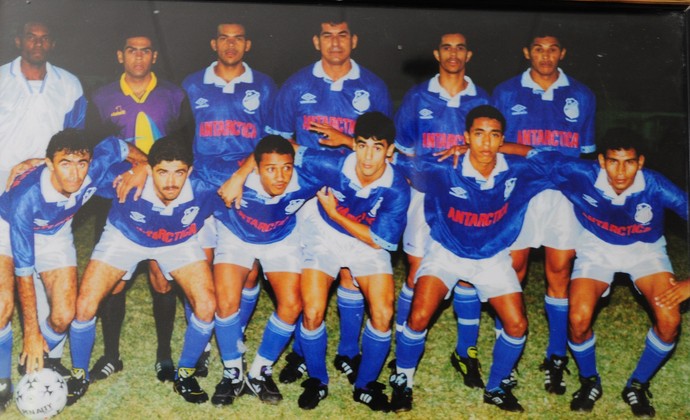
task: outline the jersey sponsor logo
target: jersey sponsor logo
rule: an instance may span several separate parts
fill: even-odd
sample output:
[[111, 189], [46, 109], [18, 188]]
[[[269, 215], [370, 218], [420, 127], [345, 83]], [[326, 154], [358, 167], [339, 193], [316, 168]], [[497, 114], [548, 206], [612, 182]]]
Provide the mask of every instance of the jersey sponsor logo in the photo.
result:
[[460, 134], [448, 133], [422, 133], [422, 144], [423, 148], [434, 149], [446, 149], [458, 145], [465, 145], [464, 135]]
[[433, 112], [430, 110], [425, 108], [419, 111], [419, 118], [424, 120], [433, 119]]
[[207, 99], [203, 98], [198, 98], [195, 102], [195, 109], [200, 109], [209, 107], [209, 102]]
[[200, 208], [197, 206], [193, 206], [186, 209], [185, 209], [181, 222], [183, 226], [187, 226], [191, 224], [195, 219], [199, 212]]
[[463, 199], [468, 199], [469, 197], [467, 191], [461, 187], [452, 187], [449, 192], [450, 195], [453, 196]]
[[353, 99], [352, 104], [358, 114], [362, 114], [369, 109], [371, 105], [369, 92], [362, 90], [357, 90]]
[[295, 200], [290, 200], [289, 204], [285, 207], [285, 213], [289, 215], [292, 214], [298, 210], [302, 205], [305, 201], [304, 199], [293, 199]]
[[358, 215], [351, 214], [349, 208], [342, 206], [336, 205], [336, 211], [343, 216], [350, 220], [370, 226], [372, 225], [375, 219], [375, 216], [371, 216], [366, 213], [362, 213]]
[[383, 197], [379, 197], [372, 208], [368, 213], [369, 216], [373, 218], [375, 218], [377, 214], [378, 209], [379, 209], [383, 200]]
[[586, 194], [583, 194], [582, 198], [593, 207], [598, 207], [598, 201], [592, 197]]
[[302, 95], [300, 100], [300, 104], [313, 104], [317, 103], [316, 98], [316, 96], [310, 93], [306, 93]]
[[341, 202], [345, 200], [345, 198], [344, 194], [339, 191], [336, 190], [332, 188], [330, 190], [331, 192], [339, 202]]
[[526, 129], [517, 131], [517, 143], [532, 146], [546, 146], [579, 149], [579, 133], [570, 131], [534, 129]]
[[48, 225], [49, 221], [44, 219], [34, 219], [34, 225], [36, 225], [38, 227], [44, 227]]
[[576, 122], [580, 114], [578, 101], [574, 98], [566, 98], [564, 107], [563, 111], [566, 116], [566, 120], [570, 122]]
[[511, 109], [511, 115], [525, 115], [529, 112], [527, 112], [527, 107], [521, 104], [515, 104]]
[[509, 203], [505, 203], [501, 208], [493, 212], [483, 213], [477, 213], [460, 210], [450, 207], [447, 217], [454, 222], [469, 227], [487, 227], [498, 223], [507, 213], [509, 207]]
[[198, 135], [201, 137], [228, 137], [226, 136], [243, 137], [249, 139], [256, 139], [258, 130], [255, 124], [247, 122], [232, 120], [218, 120], [216, 121], [207, 121], [199, 123], [199, 131]]
[[63, 225], [74, 217], [74, 214], [71, 214], [66, 217], [51, 224], [47, 220], [41, 219], [34, 219], [34, 231], [46, 230], [50, 230], [59, 227]]
[[141, 223], [146, 223], [146, 219], [144, 214], [135, 211], [131, 211], [133, 212], [130, 212], [130, 219], [131, 219], [136, 222]]
[[112, 117], [120, 116], [122, 115], [126, 115], [126, 111], [123, 109], [121, 105], [117, 105], [116, 107], [115, 105], [115, 110], [109, 115]]
[[249, 114], [253, 114], [259, 108], [260, 104], [260, 93], [255, 90], [247, 90], [245, 93], [245, 97], [243, 98], [242, 103], [245, 112]]
[[636, 212], [634, 217], [635, 221], [643, 225], [646, 225], [650, 223], [653, 217], [653, 213], [651, 205], [647, 203], [639, 203], [636, 208]]
[[272, 231], [279, 227], [285, 225], [291, 216], [288, 216], [283, 219], [274, 222], [268, 223], [260, 221], [253, 217], [246, 214], [242, 211], [240, 209], [237, 213], [244, 222], [258, 230], [263, 233], [267, 233]]
[[87, 189], [86, 190], [83, 195], [82, 200], [82, 205], [84, 205], [93, 195], [96, 192], [97, 188], [95, 187], [91, 187]]
[[623, 226], [615, 225], [607, 221], [601, 220], [589, 214], [582, 212], [582, 215], [590, 222], [596, 225], [600, 228], [607, 231], [620, 236], [629, 236], [637, 234], [643, 234], [648, 232], [652, 230], [651, 226], [647, 226], [642, 224], [638, 224]]
[[197, 233], [197, 224], [194, 223], [180, 231], [168, 231], [167, 229], [161, 228], [157, 230], [147, 230], [144, 228], [136, 226], [136, 230], [142, 233], [148, 237], [159, 242], [168, 243], [177, 242], [181, 240], [192, 236]]
[[514, 189], [516, 184], [517, 178], [514, 177], [509, 179], [505, 181], [504, 200], [508, 199], [512, 193]]
[[337, 130], [349, 135], [354, 133], [355, 121], [354, 119], [335, 116], [309, 115], [304, 115], [302, 129], [306, 131], [312, 130], [311, 125], [313, 123], [324, 124], [329, 125]]

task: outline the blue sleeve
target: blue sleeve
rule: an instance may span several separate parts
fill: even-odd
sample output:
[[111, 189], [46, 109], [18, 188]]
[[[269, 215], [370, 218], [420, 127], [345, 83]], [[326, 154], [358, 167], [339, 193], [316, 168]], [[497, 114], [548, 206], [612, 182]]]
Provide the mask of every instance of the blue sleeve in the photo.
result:
[[396, 251], [406, 224], [406, 217], [410, 199], [410, 189], [406, 182], [397, 182], [394, 188], [390, 188], [385, 195], [380, 208], [378, 210], [378, 215], [375, 220], [370, 229], [370, 233], [373, 241], [382, 248], [391, 251]]
[[63, 128], [73, 128], [84, 129], [85, 125], [87, 105], [87, 100], [82, 94], [75, 102], [72, 108], [65, 116], [63, 124]]
[[34, 241], [34, 235], [32, 223], [34, 214], [33, 201], [31, 195], [27, 194], [20, 196], [15, 196], [13, 202], [13, 208], [15, 210], [11, 212], [9, 221], [10, 229], [10, 239], [11, 243], [16, 276], [28, 276], [33, 274], [35, 262]]
[[269, 126], [266, 131], [270, 134], [276, 134], [288, 139], [294, 138], [297, 130], [294, 126], [296, 109], [292, 106], [293, 100], [293, 88], [294, 84], [290, 78], [277, 93], [272, 109], [272, 116], [266, 121], [269, 121]]
[[414, 155], [416, 142], [420, 140], [416, 138], [417, 133], [416, 126], [416, 119], [414, 118], [415, 104], [414, 95], [413, 91], [409, 91], [404, 97], [400, 107], [395, 116], [395, 125], [397, 134], [395, 141], [396, 148], [405, 154], [410, 155]]
[[670, 209], [685, 220], [688, 221], [688, 196], [686, 191], [684, 191], [661, 174], [656, 177], [659, 190], [665, 207]]
[[294, 165], [299, 169], [300, 176], [312, 183], [319, 183], [320, 185], [337, 186], [340, 178], [342, 163], [345, 157], [339, 152], [326, 150], [319, 150], [300, 146], [295, 155]]
[[421, 192], [427, 192], [434, 180], [439, 180], [446, 177], [445, 173], [452, 169], [452, 160], [447, 160], [443, 162], [437, 162], [435, 157], [410, 157], [397, 153], [393, 162], [395, 169], [401, 172], [404, 177], [408, 179], [414, 188]]
[[587, 112], [583, 123], [582, 134], [580, 140], [580, 154], [588, 154], [596, 152], [595, 135], [596, 98], [593, 93], [587, 88], [583, 87], [587, 94], [586, 96], [587, 100], [586, 108]]

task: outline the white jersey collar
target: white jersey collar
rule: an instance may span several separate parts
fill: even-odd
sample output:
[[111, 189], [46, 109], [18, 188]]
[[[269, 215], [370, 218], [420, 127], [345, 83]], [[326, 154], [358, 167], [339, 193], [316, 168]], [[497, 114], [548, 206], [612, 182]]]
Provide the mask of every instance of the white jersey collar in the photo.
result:
[[539, 86], [531, 77], [530, 72], [532, 70], [528, 68], [522, 75], [521, 80], [521, 85], [526, 88], [530, 88], [534, 94], [540, 94], [542, 99], [545, 100], [552, 101], [554, 96], [554, 92], [556, 88], [562, 87], [569, 86], [569, 82], [568, 78], [562, 70], [563, 69], [558, 68], [559, 74], [558, 78], [546, 91]]
[[245, 187], [254, 190], [258, 196], [262, 198], [266, 204], [276, 204], [285, 196], [289, 193], [300, 190], [297, 171], [293, 170], [292, 176], [283, 194], [276, 196], [272, 196], [266, 192], [260, 181], [260, 176], [252, 171], [245, 182]]
[[214, 69], [218, 62], [214, 61], [210, 66], [206, 68], [203, 81], [204, 84], [213, 84], [217, 87], [222, 88], [223, 93], [233, 94], [235, 90], [235, 86], [240, 83], [253, 83], [253, 73], [251, 68], [246, 63], [242, 62], [242, 64], [245, 70], [242, 74], [236, 77], [229, 82], [216, 75]]
[[40, 179], [40, 187], [42, 196], [47, 203], [55, 203], [59, 206], [61, 206], [65, 209], [69, 209], [76, 205], [76, 198], [85, 188], [91, 184], [91, 179], [89, 175], [86, 176], [79, 190], [67, 197], [66, 197], [54, 188], [51, 182], [51, 172], [47, 167], [43, 167]]
[[472, 165], [469, 158], [470, 156], [470, 150], [468, 150], [462, 161], [461, 167], [463, 176], [469, 178], [474, 178], [481, 190], [488, 190], [494, 188], [495, 178], [498, 174], [507, 170], [508, 169], [508, 165], [502, 153], [497, 153], [496, 158], [496, 164], [492, 171], [486, 179]]
[[46, 74], [42, 81], [31, 81], [34, 82], [40, 82], [40, 87], [37, 89], [33, 88], [29, 82], [25, 77], [21, 70], [21, 55], [11, 62], [10, 69], [9, 73], [14, 77], [24, 81], [24, 85], [29, 93], [43, 93], [45, 87], [46, 81], [50, 78], [55, 77], [56, 79], [60, 79], [59, 74], [55, 71], [53, 65], [46, 61]]
[[632, 185], [622, 192], [620, 195], [615, 192], [608, 180], [608, 175], [604, 169], [600, 168], [594, 187], [601, 191], [605, 197], [611, 199], [612, 204], [617, 205], [621, 205], [625, 204], [626, 198], [635, 193], [643, 191], [646, 186], [646, 184], [642, 170], [638, 170]]
[[193, 200], [194, 195], [189, 178], [185, 181], [178, 197], [166, 206], [158, 197], [155, 192], [152, 178], [150, 175], [146, 181], [141, 197], [143, 199], [151, 203], [152, 205], [152, 210], [159, 212], [162, 215], [172, 215], [175, 208], [180, 205]]
[[314, 65], [312, 71], [313, 76], [323, 79], [325, 82], [330, 84], [330, 91], [342, 91], [343, 87], [344, 81], [349, 80], [355, 80], [359, 79], [361, 74], [359, 65], [355, 61], [350, 58], [351, 66], [352, 66], [349, 72], [345, 75], [336, 81], [333, 81], [325, 72], [323, 68], [323, 64], [322, 60], [317, 61]]
[[351, 153], [346, 158], [342, 168], [342, 172], [350, 181], [350, 187], [356, 191], [356, 196], [362, 198], [367, 198], [373, 189], [380, 187], [384, 188], [388, 188], [392, 186], [394, 178], [394, 171], [391, 165], [387, 163], [384, 172], [381, 177], [363, 188], [356, 174], [356, 153]]
[[477, 94], [476, 86], [468, 76], [464, 76], [464, 79], [467, 83], [466, 88], [457, 94], [451, 97], [447, 90], [440, 85], [440, 75], [437, 74], [429, 81], [428, 88], [429, 93], [437, 93], [441, 99], [447, 101], [447, 107], [459, 108], [461, 103], [461, 96], [476, 96]]

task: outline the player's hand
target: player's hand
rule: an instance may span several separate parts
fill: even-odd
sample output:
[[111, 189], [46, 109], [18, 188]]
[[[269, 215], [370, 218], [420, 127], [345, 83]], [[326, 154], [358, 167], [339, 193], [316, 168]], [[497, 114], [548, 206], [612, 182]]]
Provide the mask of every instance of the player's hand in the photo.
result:
[[436, 161], [441, 162], [452, 156], [453, 158], [453, 168], [457, 168], [459, 161], [459, 157], [467, 151], [469, 147], [462, 145], [457, 145], [443, 151], [433, 153], [433, 155], [439, 157]]
[[25, 334], [23, 348], [20, 357], [20, 364], [26, 366], [26, 372], [29, 373], [43, 369], [43, 361], [44, 353], [49, 352], [49, 348], [43, 336], [40, 334]]
[[117, 176], [113, 182], [113, 187], [116, 188], [116, 192], [119, 203], [124, 203], [128, 194], [132, 189], [136, 189], [133, 199], [134, 201], [138, 200], [141, 195], [144, 186], [148, 175], [148, 165], [141, 164], [136, 166], [129, 170]]
[[333, 193], [329, 187], [322, 187], [316, 194], [317, 198], [326, 212], [329, 217], [334, 218], [334, 216], [338, 214], [337, 211], [337, 205], [338, 201]]
[[319, 143], [326, 146], [333, 147], [345, 146], [349, 148], [352, 148], [354, 144], [354, 139], [346, 134], [327, 124], [324, 124], [312, 122], [310, 125], [310, 131], [316, 132], [322, 136], [319, 140]]
[[7, 180], [5, 191], [9, 191], [10, 188], [15, 179], [20, 175], [29, 170], [44, 163], [46, 160], [37, 158], [35, 159], [28, 159], [14, 166], [11, 170]]
[[223, 200], [228, 208], [232, 208], [234, 203], [234, 208], [240, 210], [241, 204], [243, 187], [246, 177], [240, 175], [236, 173], [231, 176], [217, 191], [219, 195]]
[[678, 281], [673, 278], [669, 278], [669, 282], [671, 283], [672, 287], [654, 298], [656, 305], [660, 307], [671, 308], [681, 303], [690, 297], [690, 278], [682, 281]]

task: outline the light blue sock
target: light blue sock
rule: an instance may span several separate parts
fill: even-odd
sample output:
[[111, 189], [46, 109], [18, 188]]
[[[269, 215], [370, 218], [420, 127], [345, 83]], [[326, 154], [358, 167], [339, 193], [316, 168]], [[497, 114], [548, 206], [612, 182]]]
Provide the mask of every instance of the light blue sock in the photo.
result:
[[12, 356], [13, 334], [11, 320], [4, 328], [0, 330], [0, 379], [7, 379], [11, 377]]
[[300, 335], [301, 347], [303, 351], [309, 377], [318, 379], [322, 383], [327, 385], [329, 381], [326, 365], [327, 335], [324, 321], [318, 328], [312, 331], [307, 330], [304, 325], [300, 325]]
[[629, 387], [634, 379], [643, 384], [649, 382], [650, 380], [666, 359], [675, 346], [675, 342], [668, 343], [663, 341], [657, 336], [651, 327], [646, 338], [645, 348], [639, 360], [636, 368], [626, 383]]
[[396, 332], [401, 332], [406, 321], [410, 313], [414, 290], [408, 287], [407, 284], [403, 284], [397, 300], [396, 327]]
[[95, 317], [90, 320], [85, 322], [81, 322], [75, 319], [71, 323], [69, 331], [70, 339], [70, 348], [73, 368], [84, 369], [87, 380], [89, 377], [89, 368], [91, 355], [95, 340], [96, 332], [96, 319]]
[[43, 336], [50, 350], [54, 348], [63, 341], [66, 337], [66, 332], [62, 333], [58, 333], [54, 331], [50, 325], [47, 319], [43, 319], [39, 324], [40, 329]]
[[593, 376], [599, 376], [596, 366], [596, 355], [595, 351], [596, 337], [593, 333], [591, 338], [580, 344], [576, 344], [570, 341], [567, 341], [574, 359], [578, 367], [580, 376], [586, 378]]
[[553, 355], [563, 357], [567, 355], [568, 314], [569, 301], [568, 298], [556, 298], [545, 295], [545, 309], [548, 321], [549, 329], [549, 343], [547, 348], [546, 357], [549, 358]]
[[289, 324], [282, 321], [275, 312], [270, 317], [264, 332], [260, 346], [257, 353], [262, 357], [273, 362], [276, 361], [294, 333], [295, 329], [295, 324]]
[[260, 284], [261, 283], [257, 282], [256, 286], [251, 289], [244, 288], [241, 293], [240, 310], [240, 322], [242, 331], [244, 332], [250, 320], [259, 299], [260, 293]]
[[368, 321], [365, 328], [362, 340], [362, 357], [356, 380], [354, 384], [354, 388], [365, 388], [367, 384], [377, 379], [390, 350], [392, 331], [382, 332], [377, 330], [372, 326], [370, 321]]
[[487, 391], [493, 391], [500, 386], [502, 380], [510, 376], [512, 369], [516, 364], [524, 348], [526, 336], [516, 337], [512, 337], [508, 335], [503, 330], [499, 336], [495, 343], [493, 351], [493, 360], [489, 376], [486, 386]]
[[340, 320], [340, 339], [337, 354], [353, 358], [359, 354], [359, 339], [362, 326], [365, 306], [363, 295], [357, 290], [352, 290], [339, 286], [337, 290], [337, 303]]
[[192, 314], [189, 321], [185, 334], [184, 342], [178, 365], [179, 368], [189, 369], [195, 367], [197, 362], [203, 351], [209, 341], [214, 329], [214, 322], [205, 322], [198, 319], [196, 315]]
[[458, 335], [456, 349], [457, 354], [461, 357], [468, 357], [467, 349], [470, 347], [476, 347], [479, 333], [479, 326], [481, 314], [481, 302], [474, 287], [467, 287], [457, 284], [454, 289], [453, 307], [457, 318], [457, 331]]
[[403, 327], [402, 333], [396, 334], [396, 363], [398, 367], [405, 369], [415, 368], [419, 361], [424, 350], [427, 330], [425, 330], [420, 332], [411, 330], [406, 322]]
[[242, 353], [240, 350], [239, 344], [242, 340], [242, 333], [240, 321], [241, 317], [240, 314], [241, 310], [225, 318], [219, 318], [217, 314], [215, 317], [215, 332], [221, 358], [224, 361], [235, 360], [242, 357]]

